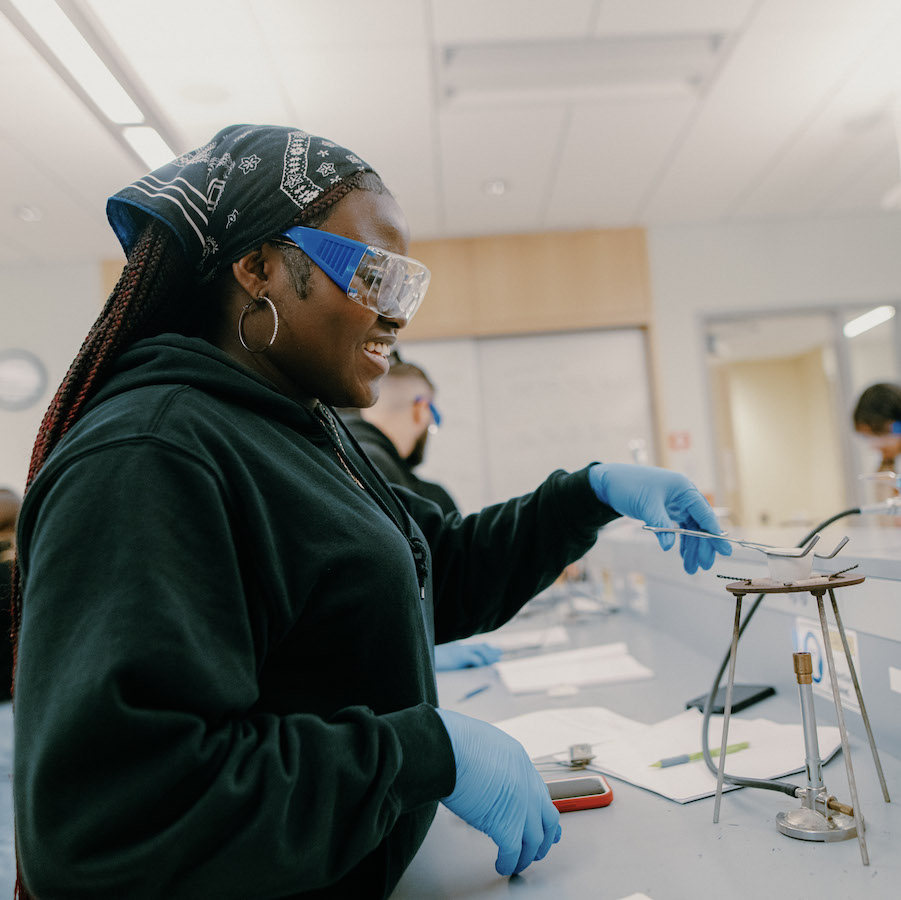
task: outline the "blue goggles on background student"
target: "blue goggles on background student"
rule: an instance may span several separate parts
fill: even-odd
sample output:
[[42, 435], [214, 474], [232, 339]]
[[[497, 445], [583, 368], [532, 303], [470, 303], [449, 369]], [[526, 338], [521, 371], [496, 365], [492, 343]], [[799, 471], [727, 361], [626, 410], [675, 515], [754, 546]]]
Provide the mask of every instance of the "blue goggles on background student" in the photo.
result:
[[894, 451], [901, 436], [901, 422], [896, 421], [892, 421], [886, 424], [886, 430], [877, 433], [873, 432], [864, 433], [858, 432], [859, 436], [871, 447], [878, 450], [889, 450]]
[[421, 304], [430, 280], [429, 269], [418, 261], [329, 232], [302, 226], [294, 226], [281, 234], [298, 247], [340, 287], [350, 299], [388, 318], [402, 318], [409, 322]]
[[[427, 400], [432, 421], [428, 428], [429, 433], [436, 434], [441, 424], [442, 418], [440, 413], [432, 400]], [[414, 398], [414, 404], [422, 402], [428, 399], [422, 395], [420, 395]]]

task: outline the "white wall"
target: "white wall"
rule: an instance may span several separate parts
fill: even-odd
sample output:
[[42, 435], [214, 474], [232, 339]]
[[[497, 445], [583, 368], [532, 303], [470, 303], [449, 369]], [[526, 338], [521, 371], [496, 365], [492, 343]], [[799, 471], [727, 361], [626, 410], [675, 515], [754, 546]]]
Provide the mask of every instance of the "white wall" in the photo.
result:
[[32, 447], [46, 408], [103, 304], [99, 263], [38, 268], [28, 266], [4, 266], [1, 271], [3, 290], [3, 311], [0, 349], [14, 348], [29, 350], [41, 359], [48, 371], [48, 385], [44, 396], [30, 408], [15, 412], [0, 410], [0, 486], [8, 486], [22, 494]]
[[540, 335], [437, 341], [399, 342], [403, 359], [421, 365], [436, 386], [436, 403], [444, 418], [438, 434], [430, 439], [425, 462], [417, 474], [440, 483], [451, 492], [464, 514], [533, 490], [555, 469], [577, 470], [594, 461], [631, 462], [634, 442], [653, 453], [653, 430], [644, 333], [638, 329], [611, 329]]
[[701, 319], [711, 313], [796, 310], [824, 305], [895, 302], [901, 298], [901, 214], [726, 226], [692, 226], [652, 228], [647, 235], [658, 356], [661, 411], [664, 433], [687, 431], [691, 436], [691, 449], [668, 454], [667, 464], [689, 475], [703, 491], [713, 491], [715, 484], [712, 431], [709, 419]]

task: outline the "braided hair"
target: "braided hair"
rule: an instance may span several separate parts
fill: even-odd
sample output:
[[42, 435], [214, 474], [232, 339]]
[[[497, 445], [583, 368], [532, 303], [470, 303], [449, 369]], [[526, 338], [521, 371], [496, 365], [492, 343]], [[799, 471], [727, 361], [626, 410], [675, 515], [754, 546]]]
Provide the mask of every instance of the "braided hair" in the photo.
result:
[[[87, 400], [98, 386], [110, 364], [126, 345], [153, 332], [153, 323], [169, 316], [177, 306], [189, 273], [174, 234], [158, 220], [151, 220], [136, 243], [116, 285], [57, 390], [43, 418], [32, 452], [25, 488], [26, 492], [52, 451], [78, 418]], [[14, 561], [12, 574], [11, 607], [11, 638], [13, 645], [13, 673], [15, 668], [18, 633], [21, 620], [21, 589], [18, 566]]]
[[181, 254], [169, 251], [177, 249], [174, 235], [165, 225], [153, 220], [145, 229], [135, 246], [114, 289], [62, 381], [43, 419], [33, 450], [26, 485], [30, 485], [52, 450], [76, 421], [86, 401], [101, 380], [109, 364], [125, 345], [151, 332], [150, 323], [178, 304], [180, 285], [184, 283], [185, 267]]

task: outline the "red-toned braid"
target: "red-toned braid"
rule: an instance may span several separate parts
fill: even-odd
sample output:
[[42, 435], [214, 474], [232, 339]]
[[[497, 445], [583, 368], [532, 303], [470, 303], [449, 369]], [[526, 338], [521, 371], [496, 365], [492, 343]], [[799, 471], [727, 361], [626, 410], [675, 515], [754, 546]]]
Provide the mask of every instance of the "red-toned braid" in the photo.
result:
[[160, 313], [179, 299], [185, 285], [172, 276], [184, 277], [186, 271], [180, 253], [166, 252], [178, 247], [171, 230], [155, 223], [148, 227], [138, 239], [118, 281], [99, 317], [94, 324], [56, 393], [44, 417], [34, 446], [26, 484], [26, 490], [42, 466], [50, 452], [77, 419], [87, 399], [98, 385], [103, 372], [124, 346], [153, 331], [147, 327], [160, 317]]
[[[138, 339], [167, 329], [178, 330], [179, 314], [184, 307], [183, 295], [191, 278], [176, 238], [169, 228], [153, 220], [138, 239], [129, 256], [119, 280], [81, 347], [44, 415], [33, 449], [26, 484], [26, 492], [56, 445], [77, 420], [87, 400], [99, 386], [110, 364], [126, 346]], [[11, 603], [14, 668], [21, 611], [21, 599], [18, 569], [14, 561]]]

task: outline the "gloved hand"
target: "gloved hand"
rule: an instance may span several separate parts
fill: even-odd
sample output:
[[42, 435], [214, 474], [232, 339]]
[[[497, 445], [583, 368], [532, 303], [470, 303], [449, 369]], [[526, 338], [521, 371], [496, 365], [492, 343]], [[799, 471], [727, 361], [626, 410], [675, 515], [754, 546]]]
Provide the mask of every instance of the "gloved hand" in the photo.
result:
[[507, 734], [486, 722], [444, 709], [437, 709], [450, 738], [456, 763], [456, 784], [453, 793], [440, 802], [469, 824], [488, 835], [499, 846], [495, 869], [500, 875], [520, 874], [532, 861], [542, 859], [560, 838], [559, 813], [553, 805], [547, 788], [521, 744]]
[[[722, 530], [710, 505], [689, 479], [678, 473], [660, 468], [629, 464], [601, 463], [589, 468], [589, 480], [597, 497], [622, 515], [642, 520], [645, 524], [660, 527], [675, 527], [721, 534]], [[680, 550], [685, 570], [692, 575], [698, 568], [709, 569], [714, 563], [716, 551], [725, 556], [731, 555], [732, 547], [728, 542], [681, 535]], [[675, 539], [673, 533], [656, 534], [661, 547], [666, 551], [673, 546]]]
[[435, 667], [437, 671], [442, 671], [490, 665], [499, 660], [502, 655], [502, 650], [487, 643], [472, 643], [452, 642], [447, 644], [435, 645]]

